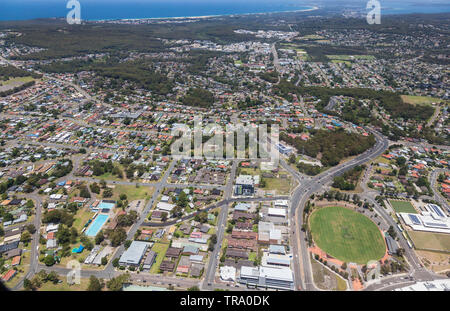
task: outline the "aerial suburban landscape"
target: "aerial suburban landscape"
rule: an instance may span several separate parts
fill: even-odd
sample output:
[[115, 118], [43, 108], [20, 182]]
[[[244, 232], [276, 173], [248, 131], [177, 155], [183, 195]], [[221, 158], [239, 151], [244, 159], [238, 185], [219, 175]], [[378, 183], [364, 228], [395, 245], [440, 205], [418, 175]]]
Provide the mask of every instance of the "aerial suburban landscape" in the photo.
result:
[[81, 0], [81, 20], [70, 24], [65, 0], [58, 16], [0, 17], [0, 281], [8, 291], [400, 291], [450, 290], [450, 124], [448, 112], [450, 101], [450, 12], [448, 3], [440, 10], [381, 15], [381, 23], [369, 23], [365, 1], [348, 7], [324, 5], [328, 1], [309, 1], [300, 7], [241, 12], [203, 13], [190, 17], [162, 13], [151, 18], [115, 17], [82, 19], [90, 14]]

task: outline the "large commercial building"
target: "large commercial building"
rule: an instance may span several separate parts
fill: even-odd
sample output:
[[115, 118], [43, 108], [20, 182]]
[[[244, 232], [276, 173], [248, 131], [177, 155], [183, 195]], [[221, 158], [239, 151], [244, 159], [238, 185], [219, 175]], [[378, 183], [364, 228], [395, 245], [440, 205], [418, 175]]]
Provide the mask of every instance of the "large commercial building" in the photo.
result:
[[259, 185], [259, 175], [251, 176], [253, 175], [240, 175], [236, 178], [235, 195], [240, 195], [249, 196], [253, 195], [255, 191], [254, 187]]
[[272, 267], [252, 267], [242, 266], [240, 271], [240, 275], [238, 281], [240, 283], [250, 286], [287, 290], [294, 290], [294, 282], [293, 273], [291, 269], [282, 267], [278, 268]]
[[420, 231], [424, 231], [450, 234], [450, 219], [438, 205], [432, 204], [426, 204], [425, 207], [425, 211], [422, 211], [421, 214], [405, 213], [399, 213], [400, 217], [402, 218], [406, 225], [410, 226], [413, 230]]
[[137, 267], [140, 263], [144, 256], [147, 250], [150, 245], [149, 243], [138, 241], [133, 241], [130, 246], [122, 255], [119, 260], [119, 264], [123, 266], [133, 266]]

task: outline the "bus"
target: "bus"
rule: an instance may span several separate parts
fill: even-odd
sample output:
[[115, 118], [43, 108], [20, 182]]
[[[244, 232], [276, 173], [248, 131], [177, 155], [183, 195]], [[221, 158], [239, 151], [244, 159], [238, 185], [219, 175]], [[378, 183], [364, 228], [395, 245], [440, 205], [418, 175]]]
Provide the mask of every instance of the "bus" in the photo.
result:
[[408, 246], [412, 249], [413, 248], [411, 243], [408, 239], [407, 242]]

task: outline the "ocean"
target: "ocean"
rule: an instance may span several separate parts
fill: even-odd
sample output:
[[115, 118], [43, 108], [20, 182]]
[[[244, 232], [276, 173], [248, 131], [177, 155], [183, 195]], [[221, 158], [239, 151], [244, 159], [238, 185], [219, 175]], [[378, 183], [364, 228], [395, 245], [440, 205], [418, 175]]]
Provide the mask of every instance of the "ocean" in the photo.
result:
[[[293, 0], [78, 0], [81, 5], [81, 18], [85, 20], [126, 19], [207, 16], [277, 12], [282, 12], [302, 10], [312, 9], [315, 5], [326, 8], [328, 4], [335, 6], [337, 1], [329, 0], [309, 1]], [[65, 17], [69, 11], [66, 7], [68, 0], [0, 0], [0, 20], [25, 20], [37, 18]], [[431, 13], [450, 12], [450, 5], [449, 1], [424, 0], [420, 1], [416, 0], [380, 0], [382, 7], [382, 14]], [[366, 0], [347, 0], [350, 8], [365, 9]], [[347, 7], [344, 0], [343, 3], [342, 8]]]

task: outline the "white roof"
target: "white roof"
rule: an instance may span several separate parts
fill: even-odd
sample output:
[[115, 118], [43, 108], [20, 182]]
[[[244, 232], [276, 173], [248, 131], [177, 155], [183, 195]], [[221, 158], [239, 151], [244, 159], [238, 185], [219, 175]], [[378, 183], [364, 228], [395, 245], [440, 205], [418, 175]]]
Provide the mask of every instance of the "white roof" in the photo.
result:
[[161, 198], [161, 202], [168, 202], [170, 198], [169, 196], [162, 196]]
[[396, 289], [394, 290], [399, 291], [449, 291], [450, 289], [450, 280], [446, 279], [442, 279], [444, 280], [438, 280], [422, 282], [418, 282], [412, 285]]
[[176, 205], [164, 202], [159, 202], [157, 205], [157, 209], [160, 210], [170, 212], [175, 206]]
[[220, 276], [222, 280], [227, 281], [235, 281], [236, 277], [236, 270], [234, 267], [230, 266], [222, 266], [224, 267], [220, 267]]
[[55, 224], [49, 223], [51, 224], [48, 224], [46, 228], [46, 232], [55, 231], [58, 229], [59, 225], [60, 224]]
[[285, 217], [286, 215], [286, 211], [285, 209], [277, 208], [269, 208], [268, 211], [268, 215], [279, 216]]
[[288, 200], [277, 200], [274, 202], [274, 206], [277, 206], [288, 207]]
[[280, 268], [264, 267], [260, 267], [260, 275], [261, 277], [265, 277], [271, 279], [275, 279], [293, 282], [293, 274], [291, 269], [289, 268]]
[[255, 278], [263, 277], [267, 279], [272, 279], [293, 282], [293, 274], [291, 268], [282, 268], [266, 267], [262, 266], [258, 268], [243, 266], [241, 268], [241, 277], [252, 278], [257, 279]]
[[236, 184], [254, 185], [253, 175], [239, 175], [236, 179]]
[[138, 241], [133, 241], [128, 249], [124, 252], [120, 258], [119, 262], [123, 263], [132, 264], [139, 264], [140, 261], [145, 253], [147, 249], [150, 245], [149, 243]]
[[273, 240], [280, 240], [281, 238], [281, 230], [277, 229], [274, 229], [270, 230], [270, 239]]
[[250, 207], [250, 204], [246, 203], [239, 203], [235, 206], [235, 210], [238, 211], [248, 211]]

